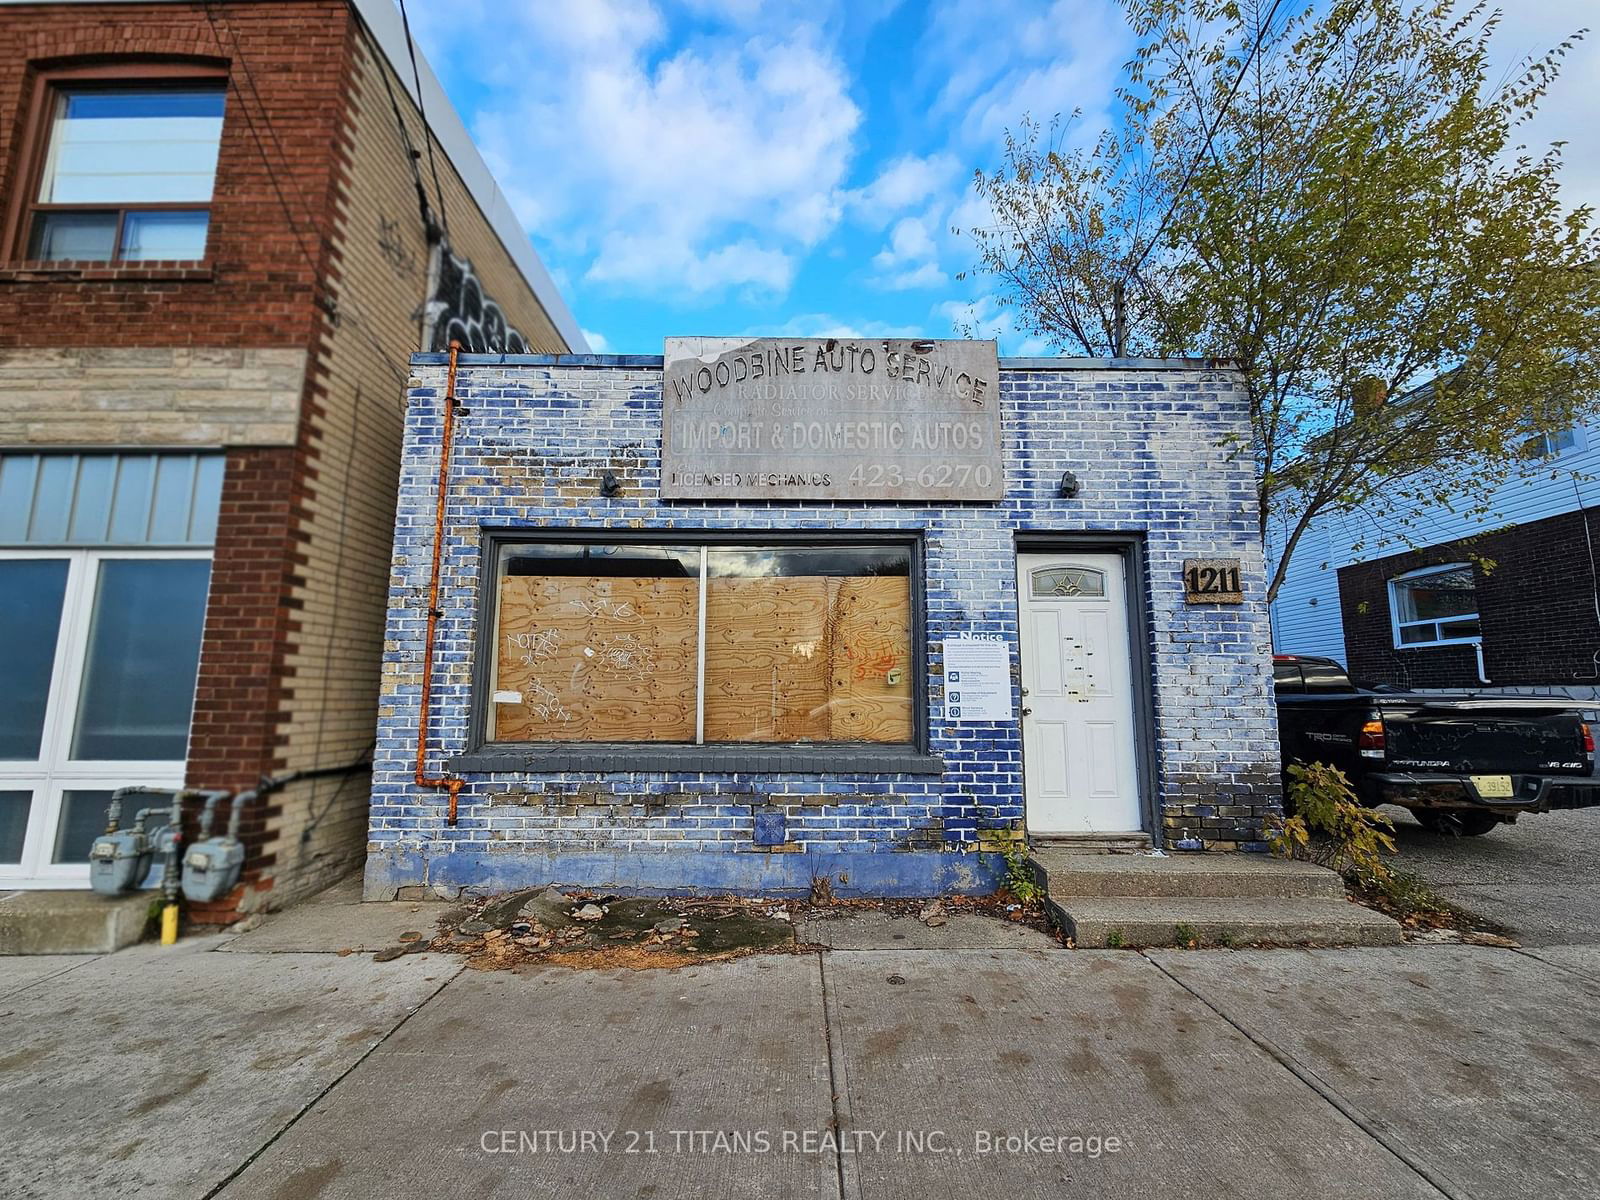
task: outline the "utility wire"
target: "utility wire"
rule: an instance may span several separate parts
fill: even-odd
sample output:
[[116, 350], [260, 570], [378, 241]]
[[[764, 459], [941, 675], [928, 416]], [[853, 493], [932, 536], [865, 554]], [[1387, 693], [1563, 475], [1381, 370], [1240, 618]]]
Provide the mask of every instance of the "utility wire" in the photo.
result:
[[1124, 281], [1136, 272], [1162, 235], [1193, 180], [1219, 128], [1261, 48], [1282, 0], [1274, 0], [1266, 17], [1257, 28], [1254, 41], [1233, 83], [1206, 132], [1204, 144], [1199, 148], [1155, 233], [1127, 270]]
[[[242, 90], [240, 107], [270, 182], [290, 228], [313, 273], [316, 305], [335, 320], [348, 327], [377, 351], [385, 367], [403, 387], [408, 375], [394, 363], [392, 351], [377, 340], [354, 305], [325, 299], [321, 294], [323, 272], [315, 254], [307, 244], [299, 222], [279, 182], [278, 171], [268, 151]], [[231, 26], [225, 23], [220, 30], [212, 10], [213, 0], [206, 0], [204, 8], [219, 49], [227, 53], [230, 47], [223, 43], [222, 33], [225, 28], [231, 48], [231, 58], [238, 63], [254, 103], [262, 115], [262, 122], [277, 152], [279, 166], [287, 173], [287, 158], [254, 79], [247, 56]], [[386, 63], [378, 53], [378, 70], [388, 87]], [[314, 221], [308, 218], [314, 245], [317, 237]], [[414, 156], [411, 161], [414, 178], [418, 174]], [[419, 193], [425, 201], [425, 194], [417, 176]]]
[[420, 152], [415, 149], [395, 94], [383, 56], [366, 24], [358, 16], [357, 21], [369, 51], [375, 62], [387, 96], [412, 176], [419, 203], [419, 209], [425, 230], [431, 235], [434, 225], [432, 208], [419, 167]]
[[[311, 268], [314, 280], [321, 280], [322, 270], [317, 254], [312, 249], [319, 241], [315, 227], [311, 231], [313, 242], [308, 246], [294, 212], [285, 195], [248, 103], [241, 103], [241, 109], [267, 173], [269, 181], [299, 246]], [[232, 57], [239, 63], [255, 104], [262, 112], [268, 135], [273, 139], [280, 162], [287, 162], [287, 157], [266, 114], [267, 110], [256, 85], [246, 57], [231, 26], [223, 23], [232, 46]], [[228, 48], [224, 45], [213, 8], [213, 0], [206, 0], [204, 10], [218, 47], [226, 53]]]
[[430, 171], [433, 180], [441, 226], [447, 239], [449, 235], [448, 221], [442, 188], [439, 179], [433, 148], [434, 136], [426, 113], [415, 42], [410, 31], [405, 0], [398, 0], [412, 68], [418, 108], [422, 123]]

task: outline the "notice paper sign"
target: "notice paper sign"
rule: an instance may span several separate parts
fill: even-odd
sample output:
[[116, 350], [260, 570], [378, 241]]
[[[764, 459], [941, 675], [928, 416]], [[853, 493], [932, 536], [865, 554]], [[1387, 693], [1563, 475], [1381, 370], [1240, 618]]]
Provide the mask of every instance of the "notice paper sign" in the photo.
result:
[[944, 638], [943, 643], [947, 720], [957, 722], [1010, 721], [1014, 717], [1010, 669], [1009, 645], [1001, 635], [969, 635]]

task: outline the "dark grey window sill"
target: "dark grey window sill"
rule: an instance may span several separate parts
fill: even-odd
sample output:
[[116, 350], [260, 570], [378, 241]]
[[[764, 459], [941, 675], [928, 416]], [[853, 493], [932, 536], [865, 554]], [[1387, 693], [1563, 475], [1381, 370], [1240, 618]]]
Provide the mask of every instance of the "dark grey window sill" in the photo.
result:
[[542, 774], [563, 771], [603, 774], [639, 772], [702, 772], [756, 774], [942, 774], [943, 759], [903, 747], [882, 747], [851, 745], [794, 745], [736, 746], [573, 744], [527, 746], [488, 745], [449, 760], [448, 767], [455, 773], [519, 773]]

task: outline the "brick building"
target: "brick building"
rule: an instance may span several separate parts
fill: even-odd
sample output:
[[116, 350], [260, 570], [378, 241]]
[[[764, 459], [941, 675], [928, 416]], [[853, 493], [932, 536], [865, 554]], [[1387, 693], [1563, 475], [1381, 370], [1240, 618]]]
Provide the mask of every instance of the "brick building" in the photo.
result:
[[87, 853], [112, 788], [139, 784], [236, 790], [288, 777], [243, 824], [248, 853], [243, 885], [199, 918], [217, 920], [303, 895], [359, 865], [364, 849], [388, 567], [401, 448], [406, 355], [458, 341], [482, 351], [563, 352], [587, 349], [566, 308], [426, 64], [413, 68], [401, 15], [390, 0], [18, 4], [6, 0], [0, 21], [0, 604], [13, 664], [0, 703], [0, 888], [83, 888]]
[[1465, 688], [1567, 695], [1580, 700], [1600, 700], [1600, 522], [1595, 513], [1600, 426], [1591, 423], [1531, 439], [1522, 449], [1522, 467], [1489, 493], [1453, 496], [1418, 511], [1384, 511], [1380, 500], [1360, 511], [1323, 513], [1310, 524], [1272, 608], [1275, 647], [1282, 652], [1327, 655], [1347, 664], [1352, 676], [1363, 682], [1409, 688]]
[[[927, 894], [992, 888], [1004, 848], [1024, 833], [1199, 848], [1258, 848], [1263, 817], [1279, 803], [1263, 573], [1249, 460], [1229, 448], [1246, 430], [1246, 404], [1233, 372], [1196, 361], [994, 360], [993, 344], [669, 339], [667, 356], [414, 356], [408, 408], [366, 877], [368, 898], [563, 883], [615, 890], [705, 889], [802, 894], [822, 879], [838, 894]], [[1220, 560], [1215, 601], [1187, 560]]]

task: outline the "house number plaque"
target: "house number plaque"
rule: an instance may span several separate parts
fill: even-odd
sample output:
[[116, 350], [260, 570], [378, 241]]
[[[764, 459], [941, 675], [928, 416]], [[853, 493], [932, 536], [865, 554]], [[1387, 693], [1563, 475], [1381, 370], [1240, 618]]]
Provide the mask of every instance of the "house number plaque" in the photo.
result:
[[1222, 558], [1218, 559], [1185, 559], [1183, 566], [1186, 602], [1190, 604], [1219, 603], [1241, 604], [1243, 599], [1239, 558]]

